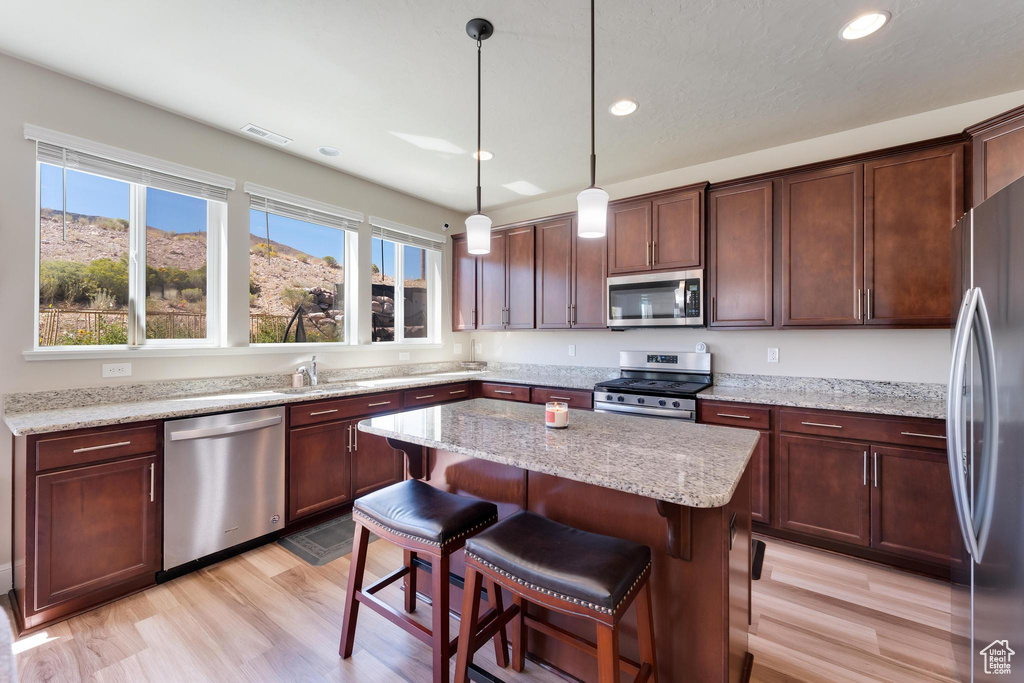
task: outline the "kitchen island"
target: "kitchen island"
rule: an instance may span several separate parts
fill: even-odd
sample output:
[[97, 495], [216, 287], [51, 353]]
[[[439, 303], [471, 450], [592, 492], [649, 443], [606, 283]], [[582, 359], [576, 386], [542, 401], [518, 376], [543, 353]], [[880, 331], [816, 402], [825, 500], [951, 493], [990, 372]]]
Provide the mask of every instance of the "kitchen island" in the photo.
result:
[[[390, 445], [406, 453], [408, 474], [449, 492], [477, 497], [497, 503], [501, 517], [523, 508], [577, 528], [645, 543], [654, 552], [651, 582], [660, 680], [740, 681], [748, 678], [751, 661], [747, 646], [750, 598], [750, 476], [747, 469], [759, 435], [754, 431], [632, 416], [572, 411], [568, 430], [546, 429], [543, 406], [478, 399], [366, 419], [359, 423], [358, 430], [387, 438]], [[532, 656], [585, 681], [596, 679], [594, 661], [555, 637], [531, 631], [528, 650]], [[538, 610], [534, 616], [591, 640], [594, 636], [588, 625]], [[623, 623], [621, 650], [624, 657], [637, 658], [634, 616], [629, 613]], [[452, 608], [461, 604], [460, 591], [453, 591]], [[453, 572], [462, 573], [460, 556], [453, 561]]]

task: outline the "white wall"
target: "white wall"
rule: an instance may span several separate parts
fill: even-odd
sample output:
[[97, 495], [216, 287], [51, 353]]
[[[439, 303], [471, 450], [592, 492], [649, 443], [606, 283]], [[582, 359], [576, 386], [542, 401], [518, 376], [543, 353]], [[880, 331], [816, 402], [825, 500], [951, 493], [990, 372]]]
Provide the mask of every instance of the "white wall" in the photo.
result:
[[[457, 338], [475, 338], [483, 347], [477, 359], [523, 362], [545, 362], [594, 366], [617, 366], [619, 349], [691, 350], [697, 341], [705, 341], [714, 353], [714, 367], [716, 371], [799, 376], [930, 382], [946, 382], [950, 334], [948, 330], [751, 330], [725, 331], [665, 330], [597, 331], [534, 331], [522, 333], [484, 332], [457, 334]], [[1018, 91], [808, 140], [604, 186], [613, 200], [702, 181], [717, 182], [960, 132], [967, 126], [1024, 103], [1024, 91]], [[496, 226], [575, 210], [575, 192], [489, 212]], [[780, 348], [780, 363], [767, 364], [767, 347]], [[575, 345], [576, 357], [568, 356], [568, 345]], [[599, 170], [602, 166], [598, 140]]]
[[[0, 54], [0, 79], [4, 93], [0, 121], [0, 314], [0, 393], [94, 385], [119, 381], [101, 379], [100, 360], [25, 361], [21, 353], [33, 346], [35, 191], [35, 145], [23, 138], [23, 124], [29, 123], [235, 178], [239, 189], [229, 194], [228, 219], [229, 343], [236, 345], [246, 342], [248, 333], [249, 210], [242, 186], [245, 180], [437, 232], [443, 223], [462, 224], [464, 215], [346, 174]], [[309, 351], [268, 354], [235, 354], [181, 358], [131, 358], [133, 375], [126, 382], [195, 377], [284, 372], [309, 359]], [[5, 426], [0, 429], [0, 591], [10, 582], [3, 569], [10, 559], [11, 436]], [[398, 363], [398, 350], [363, 347], [318, 353], [324, 369]], [[410, 351], [410, 363], [453, 359], [448, 304], [444, 304], [442, 347]], [[359, 239], [362, 263], [369, 263], [370, 245], [369, 225], [364, 223]], [[362, 277], [359, 300], [370, 301], [369, 277]], [[450, 267], [445, 267], [446, 280], [442, 301], [450, 302]], [[361, 323], [364, 336], [369, 336], [369, 306]], [[230, 97], [230, 84], [225, 84], [224, 97]]]

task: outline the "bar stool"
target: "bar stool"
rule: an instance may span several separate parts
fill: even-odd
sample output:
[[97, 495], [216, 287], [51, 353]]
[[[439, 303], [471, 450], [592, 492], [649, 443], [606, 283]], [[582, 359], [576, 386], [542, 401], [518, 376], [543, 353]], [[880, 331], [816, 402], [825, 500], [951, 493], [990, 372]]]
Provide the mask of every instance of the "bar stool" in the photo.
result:
[[[494, 627], [512, 619], [512, 667], [520, 673], [525, 664], [526, 628], [534, 629], [597, 658], [599, 683], [618, 683], [620, 668], [635, 676], [635, 682], [658, 681], [649, 580], [652, 553], [647, 546], [570, 527], [522, 510], [466, 541], [466, 573], [455, 682], [465, 683], [475, 653]], [[525, 613], [527, 601], [560, 613], [586, 618], [596, 622], [597, 645]], [[636, 603], [640, 664], [620, 657], [618, 649], [619, 621], [631, 603]], [[479, 586], [484, 579], [513, 593], [515, 604], [499, 614], [480, 617]]]
[[[352, 653], [359, 606], [362, 603], [433, 648], [433, 682], [449, 683], [450, 656], [457, 651], [458, 637], [449, 640], [449, 582], [463, 583], [458, 576], [450, 574], [450, 555], [463, 547], [467, 538], [497, 522], [497, 507], [492, 503], [444, 492], [412, 478], [356, 499], [353, 509], [353, 518], [356, 523], [341, 634], [340, 655], [347, 659]], [[401, 578], [405, 588], [404, 607], [406, 612], [414, 612], [416, 607], [416, 566], [430, 569], [432, 590], [432, 628], [427, 628], [376, 597], [376, 593]], [[371, 531], [380, 538], [402, 548], [404, 552], [404, 565], [367, 588], [362, 588], [369, 534]], [[508, 665], [507, 640], [503, 631], [494, 635], [496, 661], [502, 666]], [[487, 598], [493, 613], [503, 612], [500, 592], [488, 583]], [[478, 581], [474, 588], [479, 599], [481, 587]], [[420, 559], [421, 555], [429, 560], [429, 564]]]

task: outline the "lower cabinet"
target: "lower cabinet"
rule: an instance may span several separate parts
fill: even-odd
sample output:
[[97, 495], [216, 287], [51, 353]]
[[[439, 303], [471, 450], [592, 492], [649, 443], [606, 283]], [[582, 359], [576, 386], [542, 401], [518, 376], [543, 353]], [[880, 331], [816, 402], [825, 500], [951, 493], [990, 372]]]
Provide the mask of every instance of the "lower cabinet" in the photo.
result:
[[353, 421], [347, 420], [291, 429], [288, 438], [288, 523], [301, 518], [348, 502], [352, 497], [351, 452]]
[[772, 434], [768, 431], [761, 431], [759, 441], [752, 456], [751, 467], [751, 517], [752, 521], [768, 524], [770, 520], [771, 481], [770, 472]]
[[375, 490], [403, 480], [404, 476], [404, 453], [390, 448], [385, 437], [359, 432], [357, 428], [357, 421], [352, 421], [353, 437], [352, 462], [352, 484], [355, 498]]
[[868, 481], [868, 446], [858, 443], [783, 434], [780, 439], [778, 458], [778, 499], [780, 528], [827, 539], [862, 546], [870, 546], [870, 487]]

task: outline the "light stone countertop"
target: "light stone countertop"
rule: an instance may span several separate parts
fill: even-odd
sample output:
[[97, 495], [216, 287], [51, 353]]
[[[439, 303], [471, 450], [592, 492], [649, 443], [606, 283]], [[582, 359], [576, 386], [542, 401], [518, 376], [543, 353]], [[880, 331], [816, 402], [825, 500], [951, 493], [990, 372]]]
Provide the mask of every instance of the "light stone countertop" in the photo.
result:
[[569, 427], [561, 431], [544, 427], [544, 406], [485, 399], [474, 400], [423, 408], [362, 420], [357, 424], [360, 431], [582, 482], [692, 507], [711, 508], [723, 506], [731, 500], [759, 438], [757, 431], [697, 424], [680, 420], [656, 420], [648, 417], [570, 410]]
[[822, 392], [784, 391], [786, 390], [726, 386], [714, 386], [698, 394], [698, 399], [772, 405], [884, 415], [938, 419], [946, 419], [945, 401], [922, 398], [844, 394], [833, 394]]

